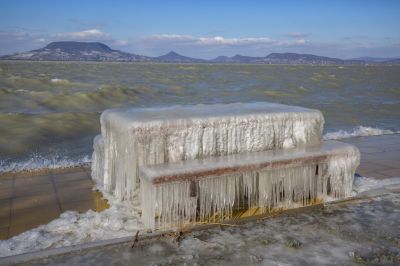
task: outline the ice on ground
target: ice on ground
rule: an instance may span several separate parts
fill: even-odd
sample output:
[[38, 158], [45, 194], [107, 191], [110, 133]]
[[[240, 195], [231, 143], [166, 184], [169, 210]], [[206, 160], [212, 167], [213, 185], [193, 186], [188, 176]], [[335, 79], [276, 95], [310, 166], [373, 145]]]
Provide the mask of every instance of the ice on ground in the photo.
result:
[[[111, 195], [104, 192], [104, 196], [109, 200], [110, 208], [101, 212], [88, 211], [82, 214], [69, 211], [64, 213], [58, 218], [47, 224], [25, 232], [6, 240], [0, 240], [0, 257], [8, 256], [46, 249], [71, 245], [99, 240], [110, 239], [126, 236], [133, 236], [136, 231], [145, 228], [140, 220], [140, 216], [138, 212], [138, 202], [127, 201], [121, 202], [116, 198]], [[356, 177], [354, 186], [354, 195], [362, 191], [381, 187], [385, 185], [393, 184], [400, 185], [400, 177], [395, 178], [379, 180], [375, 181], [365, 177]], [[229, 243], [221, 239], [221, 245], [229, 246]]]
[[299, 213], [294, 213], [267, 219], [249, 222], [238, 227], [216, 227], [211, 229], [184, 233], [179, 245], [175, 243], [172, 237], [164, 236], [147, 245], [139, 241], [134, 249], [130, 249], [130, 243], [124, 243], [84, 250], [79, 252], [45, 258], [35, 262], [41, 265], [111, 265], [115, 264], [126, 265], [242, 265], [394, 265], [400, 265], [400, 248], [398, 241], [400, 234], [398, 227], [400, 208], [400, 194], [396, 193], [358, 201], [353, 204], [344, 204], [330, 205], [325, 208]]
[[111, 195], [106, 193], [103, 195], [109, 200], [110, 208], [101, 212], [97, 212], [90, 210], [85, 213], [81, 213], [70, 211], [62, 213], [60, 217], [46, 224], [20, 234], [9, 239], [0, 241], [0, 257], [9, 256], [34, 251], [73, 245], [75, 244], [99, 240], [116, 238], [131, 235], [139, 229], [143, 228], [139, 218], [138, 209], [138, 205], [137, 200], [121, 202]]

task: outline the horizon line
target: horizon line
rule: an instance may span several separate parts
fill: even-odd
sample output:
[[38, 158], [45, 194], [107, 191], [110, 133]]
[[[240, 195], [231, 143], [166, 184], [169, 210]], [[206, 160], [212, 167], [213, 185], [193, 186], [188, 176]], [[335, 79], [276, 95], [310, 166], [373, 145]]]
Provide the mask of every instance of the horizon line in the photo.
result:
[[129, 52], [122, 50], [118, 49], [114, 49], [108, 44], [104, 42], [98, 41], [85, 41], [67, 40], [64, 41], [55, 41], [47, 43], [46, 45], [36, 49], [25, 51], [16, 52], [11, 54], [0, 54], [0, 57], [6, 56], [17, 55], [15, 54], [25, 53], [45, 48], [47, 46], [52, 43], [59, 43], [63, 42], [68, 43], [96, 43], [104, 45], [113, 50], [136, 55], [143, 56], [151, 58], [155, 58], [167, 55], [172, 52], [185, 57], [189, 57], [193, 59], [209, 61], [215, 59], [219, 57], [227, 57], [231, 58], [237, 56], [241, 56], [255, 58], [263, 58], [269, 55], [274, 54], [288, 54], [309, 55], [316, 56], [325, 57], [333, 59], [348, 60], [360, 60], [361, 58], [382, 59], [386, 59], [390, 60], [395, 59], [400, 59], [400, 56], [382, 57], [369, 56], [367, 55], [347, 58], [339, 57], [334, 57], [322, 55], [311, 53], [307, 53], [285, 52], [271, 52], [266, 54], [254, 56], [250, 56], [238, 53], [231, 55], [219, 55], [208, 59], [204, 58], [194, 57], [190, 55], [185, 55], [175, 50], [170, 50], [169, 52], [156, 56], [152, 56], [146, 55], [139, 53], [133, 52]]

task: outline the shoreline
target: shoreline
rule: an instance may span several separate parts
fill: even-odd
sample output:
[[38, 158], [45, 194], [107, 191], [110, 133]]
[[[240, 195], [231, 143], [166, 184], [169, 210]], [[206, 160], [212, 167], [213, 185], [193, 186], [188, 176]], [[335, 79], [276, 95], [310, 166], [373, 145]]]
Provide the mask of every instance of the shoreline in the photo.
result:
[[163, 62], [129, 61], [99, 61], [81, 60], [83, 61], [75, 60], [68, 60], [64, 61], [58, 60], [37, 60], [15, 59], [0, 59], [0, 62], [5, 62], [40, 63], [66, 63], [64, 64], [73, 63], [96, 64], [102, 63], [111, 64], [124, 64], [147, 65], [213, 65], [218, 66], [222, 65], [233, 66], [310, 66], [327, 67], [331, 66], [336, 67], [354, 67], [358, 66], [367, 67], [375, 67], [384, 66], [395, 67], [400, 66], [400, 63], [375, 63], [371, 62], [365, 63], [351, 63], [335, 64], [331, 63], [327, 64], [319, 63], [248, 63], [210, 62]]
[[[69, 162], [63, 166], [63, 162], [54, 162], [57, 164], [55, 165], [38, 166], [40, 167], [30, 166], [30, 161], [10, 162], [9, 164], [18, 166], [11, 168], [4, 167], [0, 168], [0, 178], [7, 177], [17, 174], [21, 177], [28, 176], [32, 176], [44, 174], [48, 174], [50, 170], [56, 172], [60, 173], [77, 170], [78, 172], [80, 168], [91, 168], [91, 155], [85, 155], [75, 161], [71, 158], [71, 163]], [[358, 138], [362, 138], [377, 137], [391, 135], [400, 135], [400, 131], [395, 131], [388, 129], [383, 129], [365, 126], [358, 126], [349, 131], [343, 130], [338, 130], [324, 133], [323, 138], [324, 141], [333, 140], [349, 143], [356, 143]]]

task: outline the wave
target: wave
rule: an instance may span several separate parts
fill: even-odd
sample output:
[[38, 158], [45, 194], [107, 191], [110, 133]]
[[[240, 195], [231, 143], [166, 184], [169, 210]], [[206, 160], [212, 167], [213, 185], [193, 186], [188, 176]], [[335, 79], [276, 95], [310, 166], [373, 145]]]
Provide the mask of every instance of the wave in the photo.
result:
[[65, 79], [53, 78], [50, 80], [50, 82], [60, 84], [65, 84], [65, 85], [70, 83], [69, 80]]
[[50, 157], [45, 157], [41, 155], [34, 155], [28, 159], [21, 161], [14, 162], [10, 162], [5, 160], [0, 160], [0, 172], [11, 172], [30, 171], [34, 171], [44, 169], [52, 169], [73, 167], [85, 165], [91, 163], [91, 157], [87, 155], [82, 156], [78, 158], [73, 158], [66, 156], [57, 156], [57, 155]]
[[356, 176], [355, 175], [353, 186], [353, 196], [354, 196], [360, 193], [369, 191], [386, 187], [387, 186], [400, 185], [400, 177], [394, 177], [383, 179], [377, 179], [372, 177]]
[[326, 133], [323, 137], [324, 140], [333, 140], [349, 138], [353, 137], [368, 136], [387, 135], [396, 134], [400, 133], [400, 131], [394, 131], [386, 129], [375, 128], [371, 127], [359, 126], [350, 131], [341, 130], [337, 131], [331, 132]]
[[78, 83], [71, 83], [67, 86], [58, 86], [63, 84], [64, 80], [56, 82], [57, 86], [49, 87], [45, 84], [39, 89], [25, 89], [14, 89], [0, 86], [0, 112], [10, 112], [21, 113], [42, 111], [51, 112], [89, 112], [100, 111], [111, 108], [117, 108], [134, 105], [139, 103], [142, 97], [152, 97], [152, 92], [147, 93], [146, 88], [140, 87], [116, 86], [94, 86], [86, 88]]

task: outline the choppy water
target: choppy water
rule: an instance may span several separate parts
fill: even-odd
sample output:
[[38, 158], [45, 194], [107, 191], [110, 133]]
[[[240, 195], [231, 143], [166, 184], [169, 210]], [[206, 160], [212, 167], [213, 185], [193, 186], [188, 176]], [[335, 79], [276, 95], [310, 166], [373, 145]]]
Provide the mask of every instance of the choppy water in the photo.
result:
[[[200, 103], [265, 101], [284, 103], [320, 109], [326, 118], [325, 132], [336, 132], [331, 138], [336, 138], [347, 135], [394, 133], [400, 131], [400, 66], [320, 66], [248, 65], [194, 65], [164, 64], [29, 62], [0, 61], [0, 170], [37, 167], [53, 167], [90, 161], [93, 137], [99, 133], [99, 116], [104, 109], [131, 106], [153, 106]], [[378, 128], [388, 131], [359, 128], [359, 126]]]

